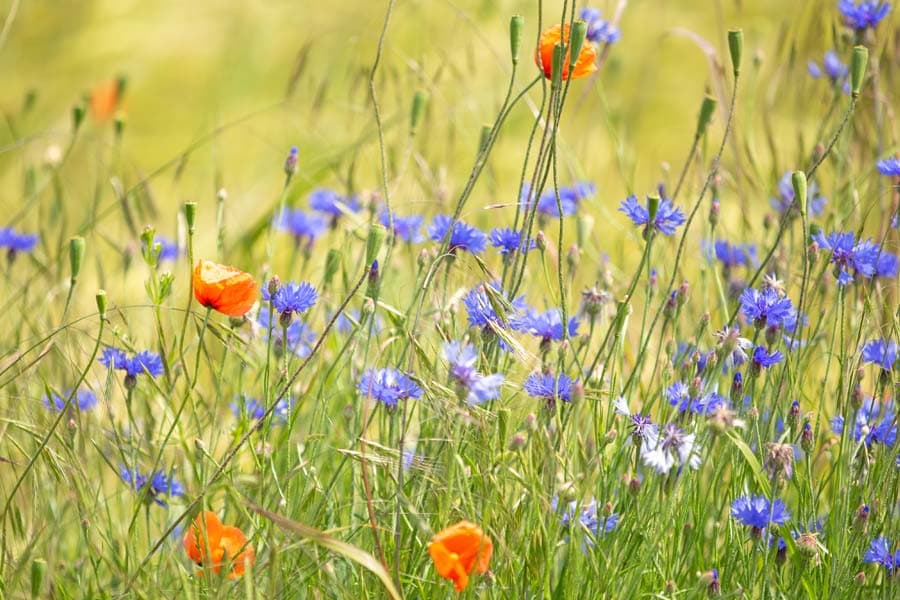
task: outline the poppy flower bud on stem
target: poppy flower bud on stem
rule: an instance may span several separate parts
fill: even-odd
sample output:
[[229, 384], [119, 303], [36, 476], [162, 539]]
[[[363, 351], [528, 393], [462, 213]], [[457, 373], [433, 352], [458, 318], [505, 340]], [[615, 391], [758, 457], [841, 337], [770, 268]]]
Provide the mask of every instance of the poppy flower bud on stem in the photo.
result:
[[795, 201], [800, 211], [801, 215], [805, 217], [807, 213], [807, 183], [806, 174], [802, 171], [794, 171], [791, 176], [792, 186], [794, 191]]
[[419, 90], [414, 94], [410, 116], [410, 135], [414, 136], [423, 117], [428, 98], [426, 92]]
[[193, 235], [195, 231], [196, 212], [197, 206], [196, 202], [185, 202], [184, 207], [185, 220], [186, 220], [189, 235]]
[[586, 39], [587, 25], [584, 21], [578, 20], [572, 26], [571, 31], [569, 55], [569, 69], [574, 70], [581, 52], [583, 46]]
[[716, 99], [708, 95], [704, 97], [702, 102], [695, 134], [695, 138], [699, 139], [704, 135], [714, 113], [716, 106]]
[[850, 69], [851, 81], [851, 90], [853, 99], [856, 99], [859, 95], [864, 77], [868, 58], [868, 49], [863, 46], [856, 46], [853, 50]]
[[492, 131], [492, 127], [490, 125], [484, 124], [481, 129], [479, 142], [478, 153], [481, 154], [485, 151], [488, 145]]
[[377, 267], [377, 256], [380, 250], [386, 234], [386, 229], [380, 225], [373, 224], [369, 226], [369, 230], [366, 243], [366, 264], [371, 264], [376, 261], [376, 269]]
[[98, 310], [99, 315], [101, 320], [104, 320], [106, 316], [107, 299], [105, 290], [100, 289], [97, 293], [95, 297], [96, 303]]
[[739, 76], [743, 47], [743, 33], [741, 29], [737, 29], [728, 31], [728, 39], [729, 51], [735, 77]]
[[31, 570], [30, 588], [31, 590], [31, 598], [38, 598], [42, 596], [43, 582], [47, 564], [44, 559], [35, 559], [32, 563]]
[[73, 287], [82, 267], [85, 250], [85, 241], [83, 237], [75, 236], [70, 239], [69, 247], [70, 269], [70, 282]]
[[519, 15], [514, 15], [510, 21], [510, 28], [509, 32], [510, 38], [510, 47], [512, 64], [517, 66], [519, 59], [519, 53], [521, 45], [522, 36], [522, 32], [525, 20], [523, 16]]
[[73, 107], [72, 112], [73, 133], [77, 132], [83, 122], [86, 111], [86, 107], [83, 101], [77, 104]]
[[560, 41], [554, 45], [551, 66], [551, 84], [554, 89], [559, 87], [561, 83], [564, 65], [564, 59], [565, 55], [564, 50], [564, 46]]

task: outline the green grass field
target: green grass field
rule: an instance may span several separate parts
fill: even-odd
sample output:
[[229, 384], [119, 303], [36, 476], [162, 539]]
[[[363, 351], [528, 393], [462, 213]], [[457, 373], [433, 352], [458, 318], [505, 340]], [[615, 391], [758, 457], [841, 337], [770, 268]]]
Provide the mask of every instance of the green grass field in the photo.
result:
[[[895, 9], [884, 2], [697, 0], [382, 0], [378, 2], [173, 2], [0, 0], [0, 270], [0, 598], [705, 598], [897, 598], [900, 594], [900, 482], [895, 395], [900, 389], [898, 279], [900, 176], [896, 118], [900, 48]], [[555, 51], [562, 62], [578, 44], [597, 71], [569, 79], [534, 64], [541, 30], [571, 22], [574, 43]], [[246, 272], [225, 279], [205, 259]], [[440, 533], [462, 520], [476, 527]]]

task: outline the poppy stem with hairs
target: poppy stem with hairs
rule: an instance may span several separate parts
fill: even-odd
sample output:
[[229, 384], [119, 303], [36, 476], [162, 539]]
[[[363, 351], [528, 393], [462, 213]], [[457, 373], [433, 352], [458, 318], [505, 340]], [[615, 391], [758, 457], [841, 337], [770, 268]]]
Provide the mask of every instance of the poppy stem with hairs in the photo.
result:
[[136, 578], [152, 557], [166, 541], [179, 524], [199, 505], [212, 485], [217, 482], [240, 450], [247, 442], [253, 434], [259, 430], [269, 419], [278, 406], [279, 402], [284, 399], [299, 376], [317, 354], [337, 320], [344, 312], [347, 306], [369, 277], [371, 266], [367, 265], [362, 275], [337, 309], [316, 341], [310, 353], [291, 375], [275, 399], [267, 408], [262, 418], [256, 420], [248, 430], [231, 448], [198, 494], [172, 522], [131, 574], [127, 577], [126, 588], [131, 590]]

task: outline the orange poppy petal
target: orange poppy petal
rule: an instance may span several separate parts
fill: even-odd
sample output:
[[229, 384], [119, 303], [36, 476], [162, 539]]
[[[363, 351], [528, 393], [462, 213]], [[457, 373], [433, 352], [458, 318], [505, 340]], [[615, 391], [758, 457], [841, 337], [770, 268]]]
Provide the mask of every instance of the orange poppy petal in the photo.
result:
[[[541, 34], [539, 45], [535, 52], [535, 61], [548, 79], [552, 77], [552, 59], [555, 45], [560, 42], [569, 43], [569, 24], [561, 26], [557, 24], [547, 28]], [[596, 51], [592, 44], [585, 41], [580, 52], [571, 76], [576, 79], [594, 73], [597, 69], [595, 62], [596, 58]], [[567, 54], [563, 67], [562, 80], [569, 79], [569, 72], [570, 54]]]
[[452, 552], [443, 544], [439, 542], [432, 541], [428, 547], [429, 552], [434, 562], [436, 570], [440, 576], [453, 581], [457, 592], [461, 592], [467, 587], [469, 578], [459, 559], [458, 555]]
[[193, 562], [202, 563], [207, 552], [207, 548], [214, 548], [219, 546], [222, 525], [217, 515], [211, 511], [205, 511], [197, 516], [185, 534], [183, 541], [184, 548], [189, 557]]
[[194, 296], [200, 304], [213, 309], [228, 316], [237, 317], [242, 316], [247, 313], [256, 301], [258, 294], [258, 287], [252, 276], [238, 269], [206, 260], [199, 260], [194, 269], [193, 286]]
[[487, 572], [493, 549], [492, 542], [483, 532], [479, 526], [469, 521], [461, 521], [435, 534], [428, 548], [434, 562], [439, 575], [454, 581], [459, 592], [468, 585], [468, 575], [473, 572], [482, 573]]

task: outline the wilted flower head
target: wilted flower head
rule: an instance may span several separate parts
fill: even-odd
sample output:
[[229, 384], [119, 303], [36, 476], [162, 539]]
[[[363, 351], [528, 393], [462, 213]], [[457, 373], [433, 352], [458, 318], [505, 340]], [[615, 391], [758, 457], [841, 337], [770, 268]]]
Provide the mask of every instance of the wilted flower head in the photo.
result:
[[421, 397], [423, 391], [409, 376], [393, 368], [384, 368], [380, 369], [367, 369], [356, 388], [366, 397], [370, 396], [390, 408], [396, 407], [399, 401], [410, 398], [417, 399]]

